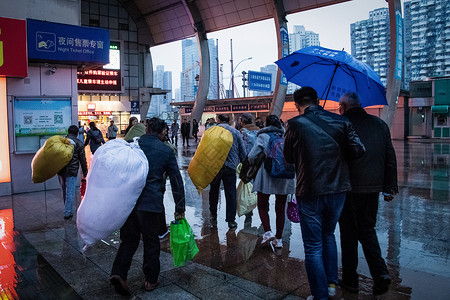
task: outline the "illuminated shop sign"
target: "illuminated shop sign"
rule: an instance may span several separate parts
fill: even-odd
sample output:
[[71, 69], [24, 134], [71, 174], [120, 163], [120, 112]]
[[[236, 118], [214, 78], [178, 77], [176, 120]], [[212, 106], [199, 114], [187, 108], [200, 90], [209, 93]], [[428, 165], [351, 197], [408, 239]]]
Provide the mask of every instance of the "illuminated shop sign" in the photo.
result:
[[120, 42], [112, 41], [110, 43], [110, 63], [101, 67], [97, 67], [87, 70], [79, 70], [77, 73], [78, 90], [82, 92], [122, 92], [121, 67], [121, 63]]
[[109, 31], [105, 29], [71, 25], [49, 22], [27, 19], [27, 28], [28, 56], [30, 60], [53, 62], [78, 63], [103, 65], [109, 63]]
[[79, 111], [78, 114], [80, 116], [97, 116], [108, 115], [112, 115], [112, 112], [110, 111]]
[[28, 63], [27, 59], [26, 32], [26, 21], [24, 20], [13, 19], [0, 17], [0, 76], [21, 77], [27, 77], [27, 69]]

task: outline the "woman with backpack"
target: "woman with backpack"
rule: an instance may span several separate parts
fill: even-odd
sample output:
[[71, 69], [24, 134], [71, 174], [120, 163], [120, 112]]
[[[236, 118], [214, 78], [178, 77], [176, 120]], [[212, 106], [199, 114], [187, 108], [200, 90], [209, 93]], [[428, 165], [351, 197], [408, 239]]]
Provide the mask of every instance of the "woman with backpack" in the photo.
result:
[[92, 154], [94, 154], [97, 149], [102, 145], [105, 143], [102, 132], [97, 128], [95, 122], [90, 122], [89, 125], [90, 129], [86, 134], [86, 139], [84, 144], [85, 146], [90, 145], [90, 149]]
[[[262, 152], [267, 156], [257, 174], [253, 186], [253, 192], [257, 191], [257, 205], [262, 224], [265, 231], [261, 244], [266, 244], [271, 242], [275, 248], [282, 248], [282, 236], [285, 220], [285, 210], [287, 195], [295, 193], [295, 170], [293, 173], [293, 166], [284, 164], [283, 149], [285, 131], [279, 119], [276, 115], [269, 115], [266, 119], [266, 126], [258, 131], [255, 143], [248, 155], [250, 164], [254, 163], [258, 155]], [[271, 194], [275, 194], [276, 230], [275, 236], [271, 230], [269, 215], [269, 198]], [[276, 168], [278, 173], [271, 170]]]

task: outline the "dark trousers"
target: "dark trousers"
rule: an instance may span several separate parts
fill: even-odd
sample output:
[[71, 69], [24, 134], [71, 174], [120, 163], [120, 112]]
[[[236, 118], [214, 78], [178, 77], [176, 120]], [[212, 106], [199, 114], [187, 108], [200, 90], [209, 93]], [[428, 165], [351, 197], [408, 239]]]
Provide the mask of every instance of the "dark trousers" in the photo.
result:
[[193, 136], [196, 143], [198, 140], [198, 135], [197, 137], [198, 132], [193, 132]]
[[187, 135], [182, 134], [183, 143], [183, 147], [185, 144], [185, 140], [188, 147], [189, 145], [189, 136]]
[[[281, 240], [285, 222], [285, 217], [286, 215], [285, 210], [287, 195], [275, 195], [276, 199], [275, 203], [276, 221], [276, 238]], [[265, 232], [269, 231], [271, 230], [269, 214], [269, 201], [270, 195], [259, 192], [257, 194], [257, 202], [258, 210], [263, 227]]]
[[237, 202], [236, 201], [236, 171], [228, 167], [223, 166], [219, 172], [213, 180], [210, 185], [209, 200], [210, 210], [211, 216], [217, 217], [217, 210], [220, 188], [220, 182], [223, 181], [224, 188], [226, 201], [226, 222], [231, 222], [235, 220]]
[[379, 193], [370, 193], [364, 194], [348, 193], [346, 199], [342, 213], [339, 221], [340, 229], [341, 242], [343, 279], [346, 284], [354, 287], [358, 287], [358, 276], [357, 272], [358, 260], [358, 241], [361, 243], [366, 260], [368, 264], [371, 275], [374, 280], [383, 275], [389, 275], [384, 259], [383, 260], [375, 229], [378, 204]]
[[144, 254], [143, 271], [145, 275], [145, 280], [151, 283], [155, 283], [157, 282], [160, 270], [160, 263], [159, 259], [160, 253], [160, 242], [158, 236], [158, 230], [160, 229], [161, 219], [163, 217], [163, 213], [146, 212], [145, 211], [133, 210], [125, 223], [120, 230], [120, 236], [121, 242], [112, 267], [111, 275], [118, 275], [126, 280], [133, 256], [138, 248], [140, 241], [140, 236], [142, 235], [144, 246]]
[[[174, 135], [172, 135], [171, 140], [172, 144], [176, 145], [177, 147], [178, 141], [178, 135], [176, 134]], [[174, 142], [175, 140], [175, 144]]]

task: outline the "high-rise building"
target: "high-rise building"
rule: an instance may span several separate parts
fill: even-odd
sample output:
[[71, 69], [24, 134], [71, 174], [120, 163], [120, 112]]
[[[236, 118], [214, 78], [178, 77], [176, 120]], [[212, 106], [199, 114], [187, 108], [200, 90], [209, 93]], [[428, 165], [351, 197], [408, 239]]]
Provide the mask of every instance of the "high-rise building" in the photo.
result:
[[[293, 25], [293, 33], [289, 34], [289, 41], [290, 53], [309, 46], [320, 46], [319, 34], [311, 31], [307, 31], [303, 25]], [[299, 86], [293, 83], [289, 82], [287, 92], [288, 94], [292, 94]]]
[[450, 76], [450, 23], [449, 19], [450, 13], [450, 1], [440, 0], [412, 0], [404, 2], [405, 34], [405, 81], [409, 83], [410, 81], [427, 79], [425, 77], [442, 76]]
[[[156, 95], [152, 96], [148, 115], [162, 117], [162, 113], [166, 112], [171, 110], [170, 104], [172, 101], [172, 92], [165, 95]], [[153, 87], [172, 91], [172, 71], [164, 71], [164, 66], [158, 65], [154, 71], [153, 76]]]
[[[181, 85], [181, 93], [182, 101], [191, 101], [195, 100], [198, 84], [198, 75], [200, 74], [198, 46], [195, 37], [190, 39], [186, 39], [182, 41], [182, 71], [180, 75]], [[213, 39], [209, 39], [208, 42], [210, 57], [210, 82], [208, 95], [207, 99], [218, 99], [219, 92], [218, 91], [218, 81], [217, 72], [218, 54], [216, 45]]]
[[389, 65], [390, 34], [389, 15], [388, 8], [379, 8], [369, 12], [369, 19], [359, 21], [351, 24], [351, 55], [371, 66], [380, 77], [383, 84], [386, 84], [387, 80], [387, 73]]

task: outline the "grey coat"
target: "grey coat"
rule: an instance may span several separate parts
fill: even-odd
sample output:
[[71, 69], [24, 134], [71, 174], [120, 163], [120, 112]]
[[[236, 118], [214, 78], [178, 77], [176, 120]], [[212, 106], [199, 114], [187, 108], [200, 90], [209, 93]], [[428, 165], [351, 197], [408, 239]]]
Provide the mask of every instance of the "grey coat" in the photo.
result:
[[[260, 192], [266, 194], [271, 194], [286, 195], [295, 193], [295, 178], [291, 179], [275, 178], [270, 176], [265, 169], [262, 164], [258, 172], [254, 181], [253, 188], [252, 192]], [[270, 132], [279, 132], [284, 133], [284, 129], [281, 129], [274, 126], [269, 126], [259, 130], [254, 146], [248, 155], [249, 162], [253, 163], [260, 152], [265, 151], [263, 152], [267, 154], [270, 137], [268, 134]]]

